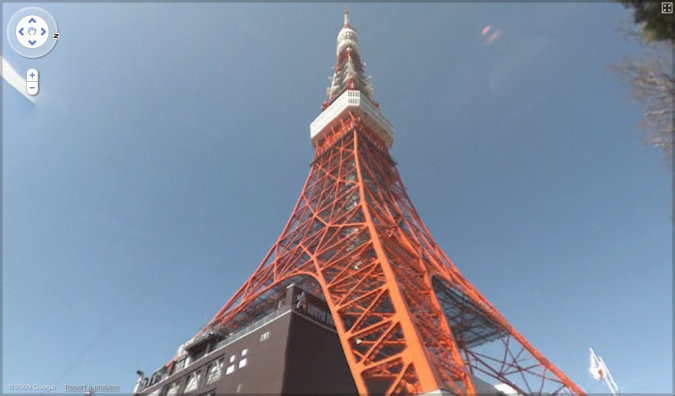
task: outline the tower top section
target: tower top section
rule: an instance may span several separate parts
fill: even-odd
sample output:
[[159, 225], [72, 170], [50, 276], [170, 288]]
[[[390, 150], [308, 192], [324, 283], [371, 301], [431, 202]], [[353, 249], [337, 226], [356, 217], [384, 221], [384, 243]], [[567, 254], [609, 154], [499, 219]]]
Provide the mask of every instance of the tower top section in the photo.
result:
[[360, 58], [358, 36], [356, 30], [350, 25], [349, 12], [345, 10], [343, 26], [338, 33], [337, 38], [336, 54], [337, 58], [333, 76], [329, 78], [331, 85], [327, 90], [326, 99], [322, 107], [322, 113], [311, 123], [310, 132], [313, 145], [316, 149], [324, 137], [336, 126], [350, 116], [356, 116], [378, 136], [388, 149], [393, 143], [393, 125], [380, 111], [378, 103], [374, 101], [374, 90], [370, 83], [370, 78], [365, 75], [364, 69], [365, 65]]
[[324, 109], [346, 90], [357, 90], [363, 93], [370, 99], [374, 100], [374, 90], [370, 84], [370, 78], [365, 75], [364, 69], [365, 65], [360, 58], [359, 49], [358, 35], [355, 29], [350, 25], [349, 14], [345, 9], [344, 20], [344, 24], [338, 33], [337, 37], [336, 56], [337, 58], [333, 76], [329, 78], [331, 85], [327, 90], [326, 97], [326, 101], [323, 106]]

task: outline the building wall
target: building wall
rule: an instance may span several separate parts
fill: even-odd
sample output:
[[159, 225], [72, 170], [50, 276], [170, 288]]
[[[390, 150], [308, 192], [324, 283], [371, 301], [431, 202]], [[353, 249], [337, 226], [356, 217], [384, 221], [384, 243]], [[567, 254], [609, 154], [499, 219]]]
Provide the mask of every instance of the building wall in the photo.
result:
[[308, 394], [356, 394], [356, 389], [329, 311], [324, 301], [292, 286], [288, 289], [277, 316], [240, 336], [234, 335], [232, 341], [224, 340], [219, 345], [226, 344], [213, 352], [214, 344], [208, 347], [198, 343], [188, 348], [198, 359], [154, 385], [142, 390], [141, 394], [151, 396], [171, 396], [187, 392], [199, 395], [232, 394], [263, 394], [267, 395]]
[[284, 385], [283, 390], [285, 394], [323, 394], [327, 393], [352, 395], [357, 393], [356, 388], [338, 337], [334, 330], [329, 330], [314, 319], [299, 315], [293, 315], [289, 334], [284, 377]]
[[[225, 348], [225, 368], [217, 387], [217, 393], [251, 393], [282, 394], [285, 366], [285, 357], [287, 353], [287, 342], [290, 324], [294, 315], [290, 311]], [[232, 372], [228, 375], [228, 368], [231, 368]], [[240, 367], [243, 361], [246, 366]], [[244, 349], [246, 354], [242, 356]]]

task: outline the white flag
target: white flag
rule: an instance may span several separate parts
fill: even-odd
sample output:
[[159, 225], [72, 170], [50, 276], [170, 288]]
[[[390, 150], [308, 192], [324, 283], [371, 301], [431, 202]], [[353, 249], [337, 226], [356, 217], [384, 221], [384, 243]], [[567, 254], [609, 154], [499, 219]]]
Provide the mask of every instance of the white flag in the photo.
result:
[[589, 348], [590, 354], [590, 368], [589, 370], [595, 380], [604, 380], [613, 395], [615, 396], [619, 394], [619, 388], [614, 380], [612, 375], [603, 359], [595, 354], [592, 348]]
[[606, 373], [603, 369], [603, 366], [594, 352], [592, 348], [589, 348], [590, 352], [590, 368], [589, 370], [595, 380], [599, 381], [599, 380], [603, 379]]

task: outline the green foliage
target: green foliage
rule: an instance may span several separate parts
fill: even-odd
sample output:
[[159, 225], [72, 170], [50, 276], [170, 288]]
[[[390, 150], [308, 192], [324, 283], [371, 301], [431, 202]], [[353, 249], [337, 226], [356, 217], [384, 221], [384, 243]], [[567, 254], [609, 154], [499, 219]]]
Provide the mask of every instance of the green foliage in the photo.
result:
[[661, 1], [641, 0], [617, 0], [626, 7], [634, 9], [634, 21], [638, 24], [642, 24], [643, 28], [643, 33], [646, 39], [650, 41], [673, 41], [675, 37], [675, 14], [661, 14]]

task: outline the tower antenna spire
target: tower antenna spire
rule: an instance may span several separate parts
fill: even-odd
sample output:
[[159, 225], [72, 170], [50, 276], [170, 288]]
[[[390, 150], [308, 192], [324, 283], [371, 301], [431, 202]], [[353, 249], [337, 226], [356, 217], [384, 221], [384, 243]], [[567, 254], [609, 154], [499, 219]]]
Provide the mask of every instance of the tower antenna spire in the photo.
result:
[[358, 35], [355, 28], [350, 25], [349, 12], [345, 7], [344, 16], [344, 24], [338, 33], [337, 37], [336, 58], [336, 64], [334, 68], [334, 75], [330, 78], [331, 84], [326, 93], [326, 101], [323, 103], [322, 110], [326, 108], [346, 90], [356, 90], [361, 92], [371, 100], [374, 100], [374, 90], [370, 82], [370, 77], [365, 75], [365, 63], [362, 62], [359, 51]]

